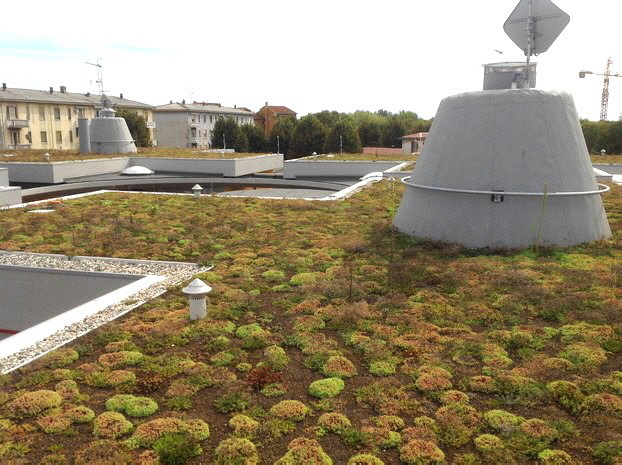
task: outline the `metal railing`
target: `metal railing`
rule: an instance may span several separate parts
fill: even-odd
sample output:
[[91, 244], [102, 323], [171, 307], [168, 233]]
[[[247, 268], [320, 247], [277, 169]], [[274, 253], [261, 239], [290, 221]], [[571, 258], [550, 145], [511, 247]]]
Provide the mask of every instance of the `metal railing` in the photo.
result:
[[469, 194], [482, 195], [495, 195], [512, 196], [535, 197], [570, 197], [575, 196], [598, 195], [603, 194], [610, 191], [610, 187], [604, 184], [598, 183], [599, 189], [590, 191], [560, 192], [521, 192], [485, 190], [475, 190], [447, 188], [423, 185], [409, 182], [411, 176], [402, 178], [402, 182], [409, 186], [421, 189], [444, 192]]

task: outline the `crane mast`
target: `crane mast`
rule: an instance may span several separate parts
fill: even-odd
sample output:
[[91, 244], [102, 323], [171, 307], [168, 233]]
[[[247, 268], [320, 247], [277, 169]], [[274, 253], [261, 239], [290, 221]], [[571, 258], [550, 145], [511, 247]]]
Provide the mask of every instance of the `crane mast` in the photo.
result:
[[589, 71], [583, 70], [579, 72], [579, 78], [585, 78], [586, 74], [600, 75], [604, 77], [604, 81], [601, 102], [600, 121], [607, 121], [608, 106], [609, 96], [609, 91], [610, 77], [622, 77], [622, 74], [618, 73], [612, 73], [610, 68], [613, 61], [609, 57], [604, 73], [596, 73]]
[[604, 75], [604, 82], [601, 103], [600, 121], [607, 121], [608, 106], [609, 96], [609, 83], [611, 74], [610, 67], [612, 63], [611, 57], [610, 59], [609, 57], [606, 67]]

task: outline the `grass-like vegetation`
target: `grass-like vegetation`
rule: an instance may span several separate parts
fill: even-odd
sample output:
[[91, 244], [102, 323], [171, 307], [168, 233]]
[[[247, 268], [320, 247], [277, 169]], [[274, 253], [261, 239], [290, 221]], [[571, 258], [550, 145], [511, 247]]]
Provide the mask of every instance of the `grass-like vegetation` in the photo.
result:
[[614, 235], [611, 240], [569, 248], [514, 251], [476, 251], [407, 237], [391, 230], [393, 206], [390, 182], [380, 182], [345, 201], [331, 203], [202, 197], [153, 196], [116, 193], [81, 198], [55, 205], [55, 214], [33, 215], [22, 209], [0, 211], [0, 241], [3, 249], [214, 263], [214, 270], [198, 275], [213, 287], [206, 320], [189, 321], [187, 300], [179, 287], [12, 374], [0, 377], [0, 463], [152, 463], [159, 458], [162, 463], [396, 464], [453, 463], [618, 463], [622, 458], [622, 336], [621, 331], [622, 187], [615, 186], [603, 198]]
[[419, 154], [405, 154], [393, 155], [373, 154], [349, 153], [340, 154], [324, 154], [313, 157], [317, 160], [330, 161], [330, 160], [335, 161], [417, 161]]
[[590, 157], [593, 163], [599, 164], [604, 163], [622, 164], [622, 155], [618, 155], [612, 154], [614, 155], [591, 155]]
[[[148, 147], [149, 148], [139, 148], [137, 154], [82, 154], [78, 151], [72, 150], [29, 150], [3, 151], [0, 155], [0, 162], [46, 162], [48, 161], [44, 156], [47, 152], [50, 156], [49, 162], [61, 161], [84, 160], [125, 157], [131, 156], [136, 157], [184, 158], [223, 159], [245, 158], [259, 156], [268, 154], [248, 153], [231, 153], [209, 152], [203, 149], [188, 149]], [[6, 154], [13, 155], [7, 157]]]

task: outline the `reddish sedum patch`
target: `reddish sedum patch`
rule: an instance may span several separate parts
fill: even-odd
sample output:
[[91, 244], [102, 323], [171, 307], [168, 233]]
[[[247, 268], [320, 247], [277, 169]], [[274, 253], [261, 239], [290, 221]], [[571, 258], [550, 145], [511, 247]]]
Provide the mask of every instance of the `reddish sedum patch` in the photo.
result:
[[60, 406], [62, 402], [62, 398], [61, 395], [54, 391], [46, 390], [39, 390], [37, 391], [27, 392], [6, 405], [5, 409], [9, 417], [25, 417], [37, 415], [51, 408]]
[[469, 404], [469, 399], [468, 395], [461, 391], [454, 390], [450, 390], [443, 393], [438, 399], [444, 404], [451, 404], [455, 403], [464, 404]]
[[323, 368], [323, 373], [327, 376], [331, 377], [348, 378], [357, 375], [357, 370], [353, 363], [350, 360], [343, 356], [336, 355], [330, 357], [325, 364]]
[[144, 359], [144, 355], [140, 352], [136, 351], [120, 351], [118, 352], [114, 352], [102, 354], [98, 359], [98, 362], [104, 367], [113, 369], [128, 366], [138, 365]]
[[476, 375], [478, 376], [473, 376], [468, 379], [467, 382], [469, 389], [475, 392], [488, 393], [493, 393], [497, 391], [497, 388], [494, 380], [492, 377], [484, 375]]
[[406, 443], [416, 439], [428, 441], [436, 443], [436, 435], [433, 430], [423, 427], [409, 427], [401, 431], [403, 442]]
[[331, 459], [323, 450], [319, 443], [315, 439], [301, 438], [296, 438], [289, 443], [288, 450], [285, 455], [274, 463], [274, 465], [297, 465], [302, 464], [325, 465], [331, 465], [334, 463]]
[[215, 449], [215, 465], [226, 465], [237, 464], [252, 465], [260, 463], [260, 459], [255, 444], [248, 439], [240, 438], [230, 438], [221, 441]]
[[345, 415], [338, 413], [326, 413], [321, 415], [318, 419], [318, 425], [325, 430], [331, 432], [340, 432], [347, 428], [352, 426], [350, 421]]
[[270, 414], [277, 417], [285, 420], [302, 421], [309, 412], [309, 408], [299, 401], [295, 400], [284, 400], [271, 407]]
[[210, 432], [207, 423], [199, 419], [189, 420], [184, 421], [178, 418], [170, 417], [164, 417], [145, 422], [139, 425], [128, 442], [129, 447], [143, 446], [141, 447], [150, 447], [153, 443], [166, 434], [184, 432], [188, 432], [198, 440], [203, 440], [209, 438]]
[[411, 465], [438, 464], [444, 463], [445, 459], [445, 455], [442, 450], [437, 447], [433, 442], [422, 440], [411, 440], [400, 448], [400, 459], [405, 463]]
[[443, 390], [451, 389], [453, 386], [450, 380], [444, 377], [438, 376], [431, 374], [423, 373], [417, 380], [415, 384], [417, 388], [424, 393]]
[[133, 424], [124, 417], [121, 413], [113, 412], [105, 412], [94, 419], [94, 428], [93, 433], [95, 436], [112, 439], [115, 439], [128, 433], [133, 429]]
[[58, 368], [67, 366], [79, 359], [79, 355], [77, 351], [71, 348], [61, 348], [51, 352], [42, 358], [40, 363], [49, 368]]
[[554, 428], [549, 427], [545, 421], [538, 419], [531, 419], [523, 422], [520, 426], [520, 430], [527, 435], [533, 438], [540, 439], [542, 438], [547, 439], [551, 439], [557, 436], [557, 432]]

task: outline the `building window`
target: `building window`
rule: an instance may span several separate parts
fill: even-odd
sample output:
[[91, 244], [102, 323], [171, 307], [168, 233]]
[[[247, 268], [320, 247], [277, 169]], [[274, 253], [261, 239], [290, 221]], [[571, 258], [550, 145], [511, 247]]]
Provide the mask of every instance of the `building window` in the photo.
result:
[[206, 139], [207, 135], [207, 130], [204, 130], [204, 136]]
[[29, 120], [31, 119], [30, 114], [30, 107], [28, 104], [26, 107], [27, 114], [27, 118], [25, 119]]
[[60, 120], [61, 118], [60, 112], [60, 108], [56, 107], [54, 107], [54, 119], [56, 120]]
[[62, 144], [62, 132], [60, 131], [56, 131], [56, 143], [58, 144]]
[[28, 132], [25, 137], [26, 137], [27, 142], [31, 144], [32, 142], [32, 136], [31, 132]]
[[38, 107], [39, 119], [41, 121], [45, 121], [45, 108], [43, 105], [39, 105]]
[[210, 122], [211, 124], [213, 121], [213, 117], [211, 114], [209, 118]]
[[193, 114], [191, 116], [191, 122], [193, 122], [194, 124], [196, 117], [196, 116], [197, 115]]
[[68, 107], [67, 110], [67, 114], [68, 120], [71, 120], [72, 118], [72, 111], [71, 107]]
[[191, 137], [195, 138], [196, 136], [196, 128], [191, 128]]
[[17, 106], [8, 106], [7, 109], [7, 113], [8, 119], [18, 119], [17, 116]]
[[43, 144], [47, 144], [47, 132], [45, 131], [41, 131], [40, 134], [41, 143]]
[[76, 127], [75, 130], [76, 138], [80, 137], [79, 136], [79, 127]]
[[72, 144], [73, 142], [73, 132], [71, 131], [69, 131], [69, 139]]
[[85, 110], [82, 108], [78, 108], [77, 110], [78, 114], [78, 118], [80, 119], [84, 119], [85, 117]]

